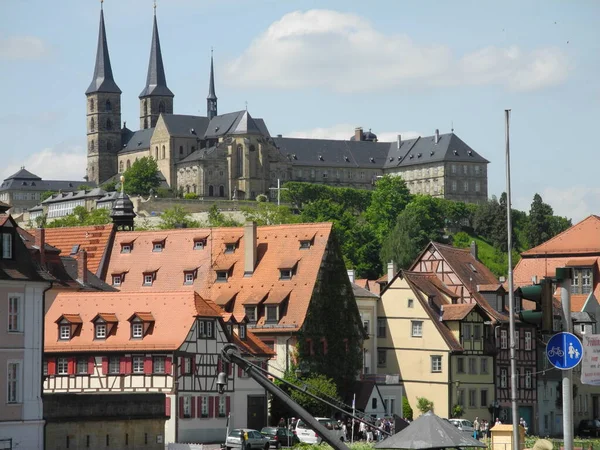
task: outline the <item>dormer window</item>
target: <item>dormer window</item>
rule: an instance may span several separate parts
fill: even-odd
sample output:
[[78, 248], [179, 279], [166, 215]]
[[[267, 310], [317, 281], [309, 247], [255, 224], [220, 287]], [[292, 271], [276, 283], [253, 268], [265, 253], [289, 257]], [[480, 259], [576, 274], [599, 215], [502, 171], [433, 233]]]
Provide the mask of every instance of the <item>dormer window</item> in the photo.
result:
[[156, 271], [148, 271], [143, 273], [143, 286], [152, 286], [154, 281], [156, 278]]
[[153, 247], [153, 252], [162, 252], [165, 245], [166, 238], [157, 238], [159, 239], [155, 239], [152, 241]]
[[280, 271], [280, 280], [291, 280], [293, 275], [293, 270], [291, 269], [279, 269]]
[[279, 320], [279, 306], [277, 305], [267, 305], [266, 308], [266, 322], [278, 322]]
[[62, 314], [56, 322], [58, 325], [58, 336], [59, 340], [70, 340], [77, 332], [79, 328], [83, 322], [79, 314]]
[[133, 245], [132, 243], [122, 243], [121, 246], [121, 253], [131, 253]]
[[149, 331], [153, 327], [154, 323], [154, 318], [151, 313], [147, 312], [135, 312], [128, 320], [131, 325], [131, 339], [142, 339]]
[[132, 334], [132, 338], [142, 338], [143, 336], [143, 323], [139, 322], [133, 322], [131, 326]]
[[300, 249], [309, 249], [311, 246], [311, 241], [309, 240], [300, 240]]
[[188, 272], [184, 272], [184, 284], [189, 285], [193, 284], [194, 280], [194, 272], [190, 271], [186, 271]]
[[245, 314], [250, 322], [254, 323], [255, 321], [256, 323], [256, 315], [257, 307], [255, 306], [246, 306], [245, 309]]
[[232, 335], [232, 324], [228, 323], [226, 326], [226, 328], [228, 332], [228, 334]]
[[198, 323], [198, 338], [207, 338], [212, 339], [213, 337], [213, 324], [214, 326], [213, 320], [199, 320]]
[[244, 324], [240, 324], [239, 327], [239, 335], [240, 339], [245, 340], [246, 338], [246, 325]]
[[13, 234], [10, 232], [2, 232], [1, 235], [2, 238], [1, 243], [1, 251], [2, 259], [13, 259]]
[[63, 325], [65, 324], [61, 324], [59, 327], [59, 336], [61, 340], [69, 340], [71, 337], [71, 327], [69, 324]]
[[193, 249], [196, 250], [203, 250], [206, 246], [207, 242], [206, 238], [194, 238], [194, 245]]
[[106, 334], [107, 328], [105, 323], [96, 323], [95, 326], [95, 338], [98, 339], [104, 339], [106, 338]]
[[112, 285], [116, 287], [121, 286], [122, 281], [122, 277], [120, 273], [119, 275], [113, 275], [112, 278]]
[[228, 271], [224, 270], [217, 270], [216, 273], [216, 282], [227, 282], [228, 276]]
[[226, 254], [230, 254], [235, 252], [236, 247], [236, 243], [226, 243], [224, 253]]
[[94, 335], [95, 339], [106, 339], [110, 334], [113, 328], [118, 322], [117, 316], [113, 313], [99, 313], [92, 321], [94, 325]]

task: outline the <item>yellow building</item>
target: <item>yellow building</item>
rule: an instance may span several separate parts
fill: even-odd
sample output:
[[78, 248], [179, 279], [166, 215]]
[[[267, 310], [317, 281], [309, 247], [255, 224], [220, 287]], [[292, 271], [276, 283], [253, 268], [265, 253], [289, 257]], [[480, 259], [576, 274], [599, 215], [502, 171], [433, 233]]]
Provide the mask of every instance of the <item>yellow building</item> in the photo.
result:
[[398, 374], [415, 418], [420, 414], [417, 408], [418, 397], [423, 397], [433, 402], [435, 413], [442, 417], [451, 417], [454, 406], [460, 404], [464, 409], [463, 417], [472, 420], [476, 417], [490, 419], [488, 407], [494, 400], [493, 357], [485, 354], [487, 336], [484, 332], [485, 313], [475, 304], [457, 304], [459, 298], [440, 281], [435, 274], [401, 271], [391, 281], [381, 295], [377, 314], [386, 327], [385, 337], [378, 337], [378, 374]]

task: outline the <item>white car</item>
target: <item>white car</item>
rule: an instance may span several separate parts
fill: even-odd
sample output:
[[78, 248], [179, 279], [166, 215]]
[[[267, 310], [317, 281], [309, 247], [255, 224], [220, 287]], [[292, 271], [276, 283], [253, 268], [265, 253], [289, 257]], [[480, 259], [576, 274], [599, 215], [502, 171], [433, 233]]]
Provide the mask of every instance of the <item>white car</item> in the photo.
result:
[[[313, 430], [302, 419], [298, 419], [295, 429], [295, 433], [301, 442], [311, 444], [320, 444], [323, 439]], [[336, 420], [328, 418], [321, 418], [317, 417], [316, 420], [322, 425], [326, 427], [335, 438], [344, 441], [345, 439], [341, 427]]]
[[[269, 438], [263, 435], [257, 430], [241, 428], [243, 429], [235, 429], [230, 432], [226, 439], [226, 450], [231, 450], [235, 449], [244, 450], [269, 450]], [[244, 445], [243, 434], [247, 434], [247, 438]]]
[[474, 432], [474, 428], [472, 423], [468, 420], [464, 419], [449, 419], [449, 422], [456, 426], [459, 430], [464, 432], [467, 433], [472, 436]]

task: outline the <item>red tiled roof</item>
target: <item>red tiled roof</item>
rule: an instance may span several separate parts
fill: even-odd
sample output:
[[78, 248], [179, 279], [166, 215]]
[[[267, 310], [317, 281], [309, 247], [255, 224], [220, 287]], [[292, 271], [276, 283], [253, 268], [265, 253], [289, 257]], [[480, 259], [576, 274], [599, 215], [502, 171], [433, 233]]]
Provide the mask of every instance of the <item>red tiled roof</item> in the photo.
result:
[[87, 263], [89, 271], [99, 276], [98, 269], [107, 249], [113, 229], [113, 224], [99, 225], [79, 227], [55, 228], [47, 228], [45, 232], [45, 239], [47, 243], [61, 250], [60, 256], [69, 256], [74, 245], [79, 245], [81, 249], [85, 249], [87, 253]]
[[237, 345], [243, 353], [247, 353], [251, 354], [255, 356], [262, 356], [273, 357], [276, 353], [255, 335], [249, 330], [246, 330], [246, 339], [242, 340], [236, 335], [238, 334], [233, 333], [233, 343]]
[[0, 226], [2, 226], [7, 222], [9, 217], [11, 217], [7, 214], [0, 214]]
[[132, 319], [135, 315], [136, 316], [141, 320], [145, 322], [154, 322], [155, 320], [151, 312], [135, 312], [133, 316], [132, 314]]
[[503, 284], [484, 284], [482, 285], [477, 285], [477, 288], [479, 292], [495, 292], [503, 288]]
[[289, 295], [292, 291], [289, 289], [281, 289], [279, 290], [274, 290], [270, 292], [267, 298], [264, 302], [264, 304], [278, 305], [284, 301]]
[[286, 257], [279, 263], [278, 268], [279, 269], [291, 269], [295, 267], [298, 264], [299, 260], [296, 256], [289, 256], [291, 257]]
[[55, 322], [61, 321], [63, 319], [67, 320], [70, 323], [75, 323], [79, 324], [83, 322], [80, 315], [78, 314], [62, 314]]
[[227, 291], [219, 294], [219, 295], [215, 300], [216, 305], [223, 307], [227, 305], [238, 293], [237, 291]]
[[443, 310], [442, 320], [447, 321], [455, 321], [464, 319], [477, 305], [474, 303], [465, 303], [461, 304], [444, 305]]
[[118, 323], [118, 319], [116, 314], [114, 313], [98, 313], [96, 317], [101, 319], [109, 323]]
[[[332, 226], [330, 222], [309, 224], [292, 224], [256, 227], [257, 261], [255, 269], [251, 276], [245, 276], [245, 265], [244, 258], [245, 240], [243, 228], [184, 229], [153, 231], [129, 231], [117, 232], [115, 242], [119, 242], [126, 236], [137, 239], [131, 253], [121, 254], [119, 244], [114, 243], [107, 273], [114, 273], [113, 268], [127, 267], [129, 272], [120, 286], [122, 292], [139, 290], [142, 279], [142, 272], [150, 262], [161, 268], [151, 287], [144, 288], [144, 292], [180, 290], [197, 291], [204, 299], [225, 299], [233, 293], [240, 293], [233, 303], [233, 309], [229, 311], [236, 315], [245, 315], [243, 301], [252, 293], [283, 289], [291, 290], [286, 314], [279, 321], [280, 328], [271, 327], [263, 330], [270, 333], [280, 331], [293, 332], [303, 324], [330, 237]], [[291, 280], [280, 280], [279, 262], [288, 257], [298, 260], [297, 269]], [[231, 271], [226, 282], [216, 282], [215, 267], [221, 267], [222, 261], [228, 261], [225, 266]], [[193, 285], [184, 285], [183, 270], [191, 266], [199, 267]], [[166, 234], [166, 243], [162, 252], [152, 252], [152, 239]], [[208, 244], [202, 249], [194, 249], [193, 238], [204, 234], [208, 236]], [[232, 237], [240, 241], [234, 253], [224, 254], [225, 242], [231, 242]], [[300, 249], [300, 241], [308, 235], [313, 241], [309, 249]], [[254, 332], [258, 334], [266, 318], [260, 317]]]
[[575, 259], [571, 259], [566, 262], [566, 266], [569, 267], [587, 267], [594, 266], [597, 262], [598, 258], [577, 258]]
[[257, 291], [252, 291], [248, 294], [247, 294], [246, 298], [242, 300], [241, 304], [251, 306], [258, 305], [263, 301], [268, 294], [268, 290], [262, 290], [264, 291], [255, 290]]
[[[198, 304], [203, 302], [199, 295], [191, 291], [185, 292], [133, 292], [125, 294], [118, 292], [111, 293], [89, 292], [60, 292], [45, 315], [45, 352], [110, 351], [169, 350], [176, 350], [182, 345], [198, 313]], [[98, 314], [98, 310], [111, 310], [123, 317], [129, 317], [141, 310], [151, 310], [155, 321], [152, 333], [148, 334], [142, 339], [131, 339], [131, 333], [128, 326], [118, 326], [114, 333], [105, 340], [95, 340], [92, 321]], [[68, 316], [64, 311], [79, 311], [81, 330], [79, 334], [66, 341], [59, 340], [56, 320], [62, 316]], [[203, 308], [211, 309], [208, 304]], [[216, 312], [214, 317], [221, 317]]]
[[369, 280], [367, 279], [356, 279], [354, 282], [355, 284], [364, 289], [370, 290], [369, 289]]
[[555, 254], [571, 255], [595, 253], [600, 253], [600, 217], [595, 215], [590, 215], [585, 219], [540, 245], [522, 253], [522, 256], [536, 255], [541, 256]]

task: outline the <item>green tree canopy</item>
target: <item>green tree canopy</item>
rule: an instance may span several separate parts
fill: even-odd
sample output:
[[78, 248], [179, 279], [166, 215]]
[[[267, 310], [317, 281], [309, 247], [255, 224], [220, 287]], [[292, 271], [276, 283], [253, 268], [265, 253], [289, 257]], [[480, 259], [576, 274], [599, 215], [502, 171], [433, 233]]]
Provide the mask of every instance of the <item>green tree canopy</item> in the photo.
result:
[[371, 197], [371, 201], [366, 211], [366, 220], [373, 226], [376, 237], [381, 242], [396, 222], [397, 217], [401, 213], [411, 200], [411, 195], [404, 180], [400, 177], [387, 175], [377, 180]]
[[55, 191], [45, 191], [40, 194], [40, 202], [42, 202], [50, 197], [56, 193]]
[[79, 226], [107, 224], [111, 222], [110, 214], [110, 210], [105, 208], [99, 208], [89, 212], [82, 206], [76, 206], [72, 213], [63, 217], [56, 219], [51, 222], [46, 224], [46, 228], [72, 227]]
[[125, 182], [125, 192], [131, 195], [149, 195], [151, 189], [155, 192], [160, 185], [160, 177], [157, 162], [151, 157], [143, 157], [132, 164], [130, 168], [126, 170], [124, 174]]
[[160, 215], [161, 223], [157, 226], [161, 229], [171, 229], [175, 228], [180, 227], [190, 228], [199, 227], [199, 222], [192, 219], [190, 214], [180, 205], [176, 205], [172, 208], [167, 209]]
[[235, 227], [243, 225], [234, 219], [220, 212], [216, 204], [213, 204], [209, 210], [208, 215], [208, 226], [213, 227]]
[[278, 206], [276, 204], [267, 202], [257, 202], [256, 207], [241, 207], [242, 213], [247, 220], [256, 222], [258, 226], [268, 225], [294, 223], [298, 223], [300, 221], [300, 217], [293, 214], [290, 208], [284, 205]]
[[418, 397], [417, 400], [417, 409], [423, 414], [434, 409], [434, 403], [426, 398], [424, 397]]

